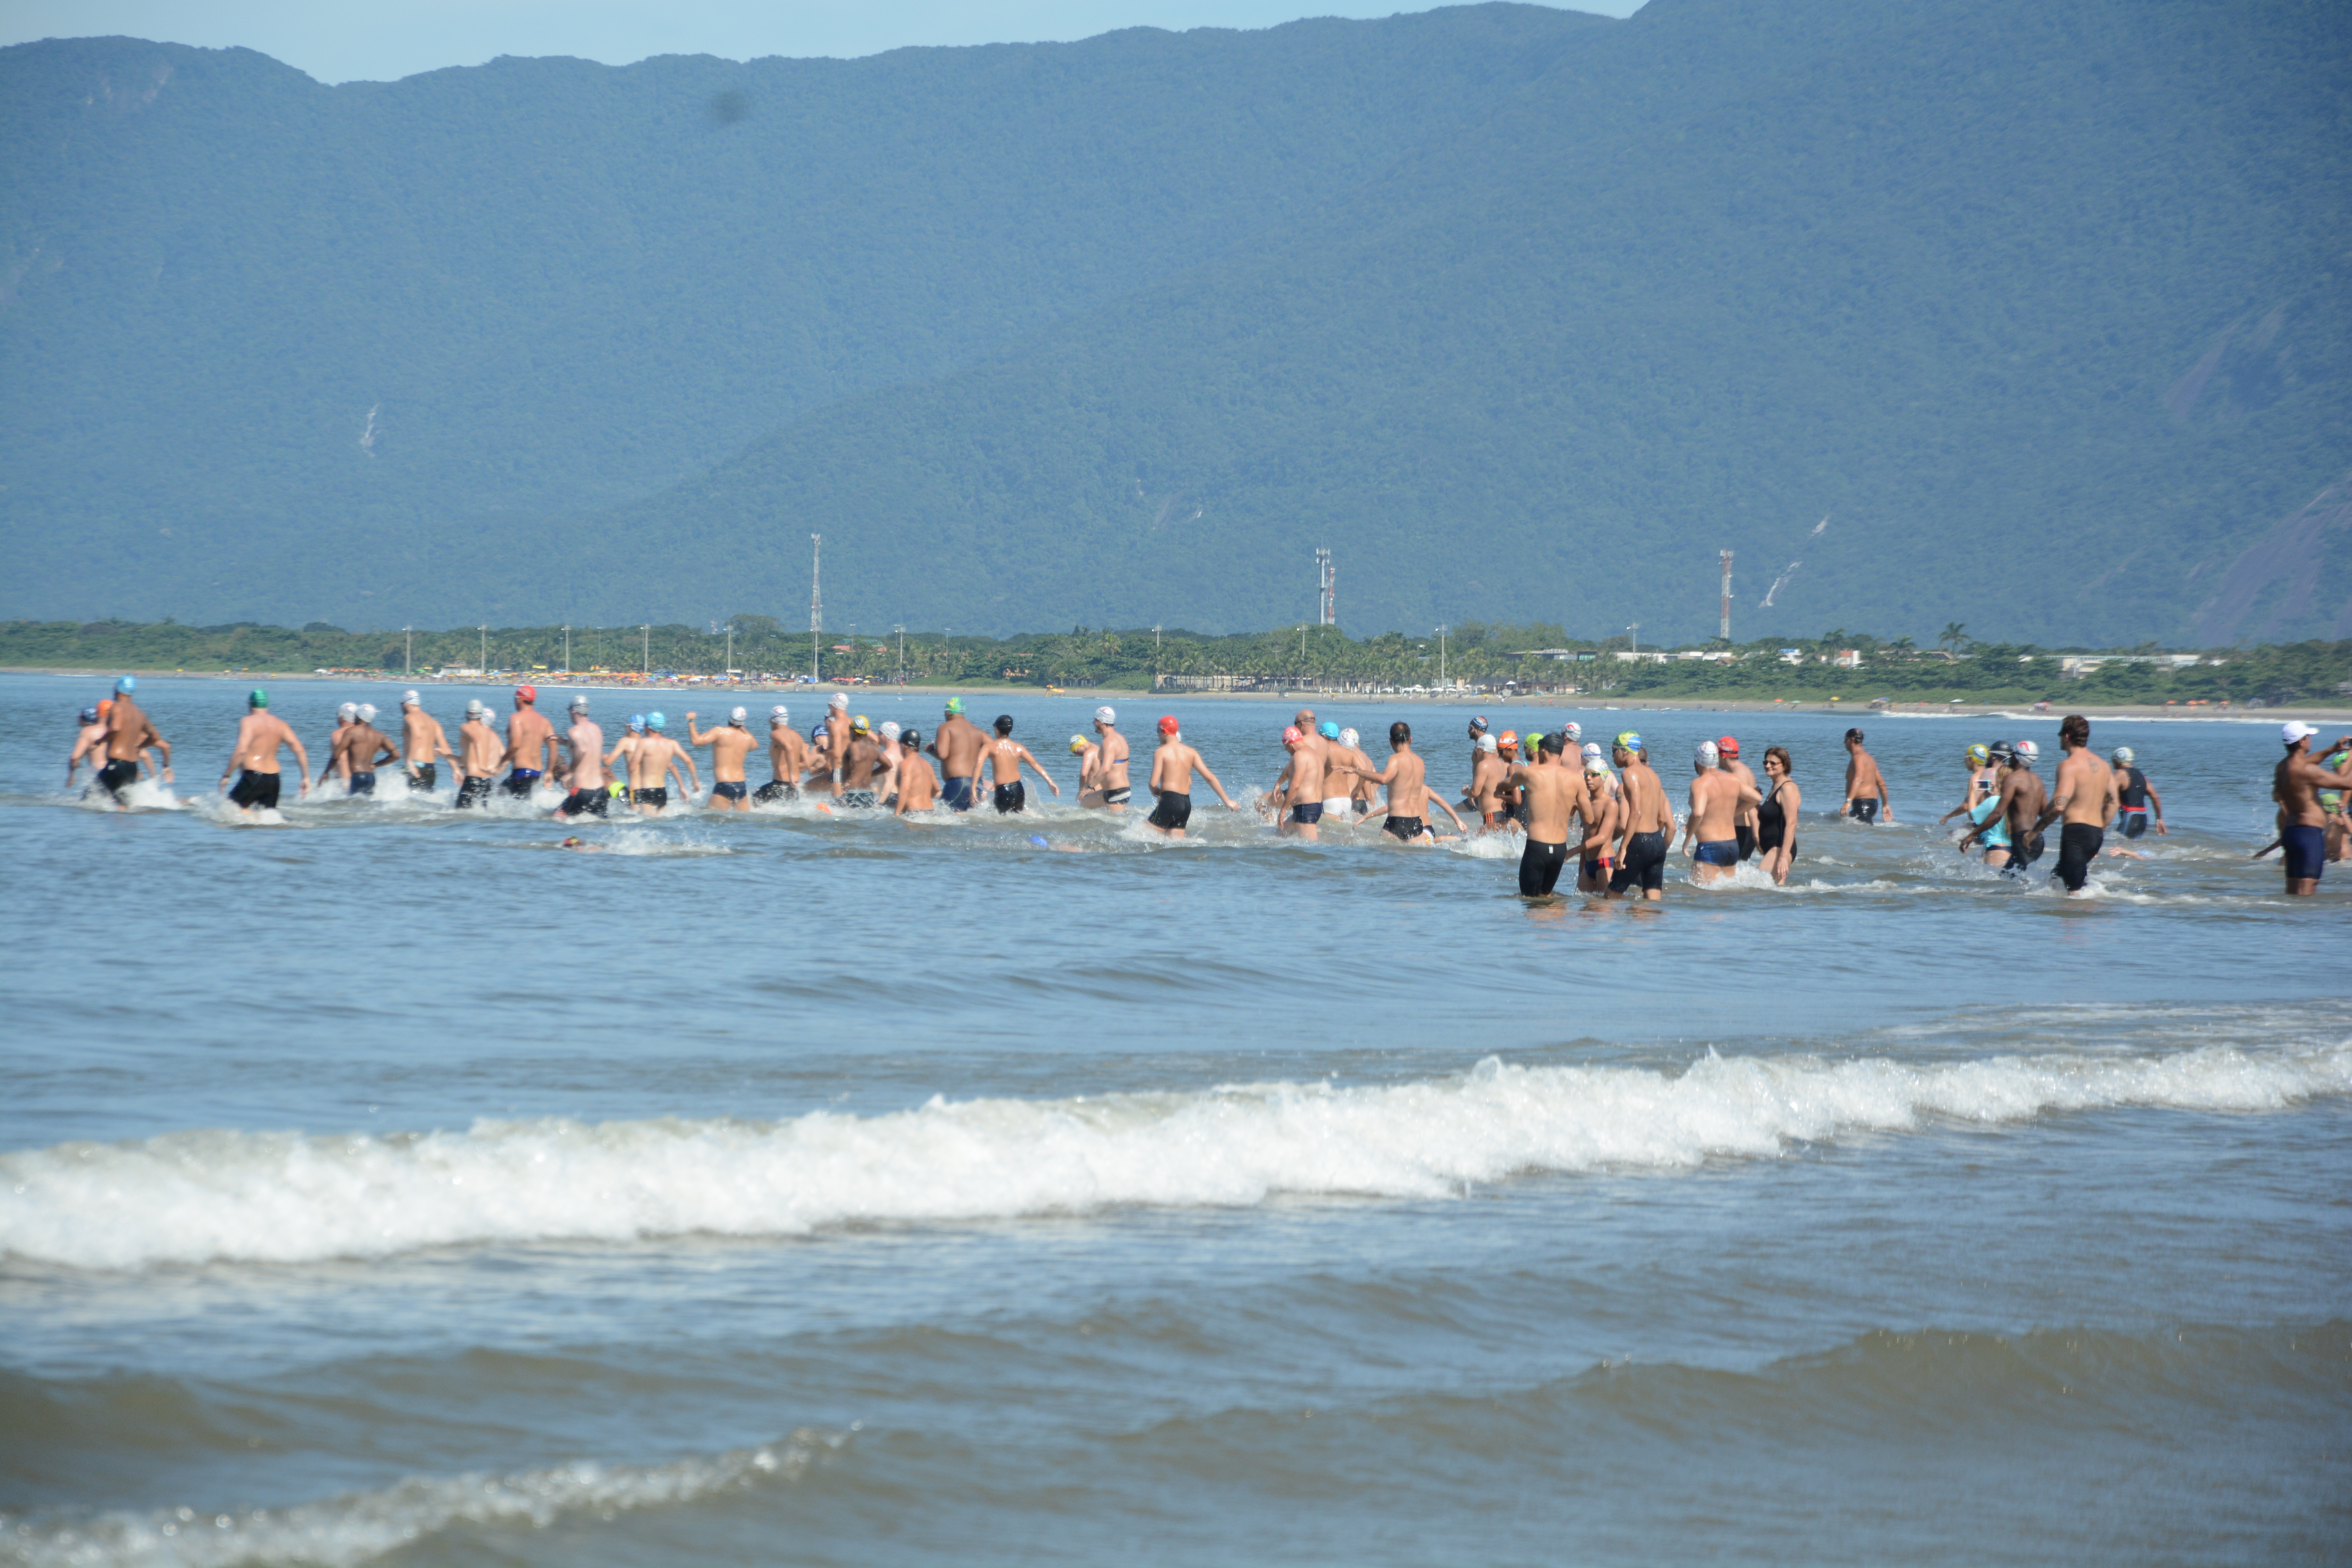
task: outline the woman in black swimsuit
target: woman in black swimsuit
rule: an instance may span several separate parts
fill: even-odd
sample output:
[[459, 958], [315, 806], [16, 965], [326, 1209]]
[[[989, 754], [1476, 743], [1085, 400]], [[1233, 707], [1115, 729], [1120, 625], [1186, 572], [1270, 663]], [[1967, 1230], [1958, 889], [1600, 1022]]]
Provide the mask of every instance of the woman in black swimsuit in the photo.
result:
[[1757, 812], [1757, 852], [1759, 865], [1771, 875], [1776, 884], [1785, 885], [1795, 851], [1794, 827], [1802, 795], [1792, 779], [1790, 753], [1783, 746], [1768, 747], [1763, 760], [1769, 786]]

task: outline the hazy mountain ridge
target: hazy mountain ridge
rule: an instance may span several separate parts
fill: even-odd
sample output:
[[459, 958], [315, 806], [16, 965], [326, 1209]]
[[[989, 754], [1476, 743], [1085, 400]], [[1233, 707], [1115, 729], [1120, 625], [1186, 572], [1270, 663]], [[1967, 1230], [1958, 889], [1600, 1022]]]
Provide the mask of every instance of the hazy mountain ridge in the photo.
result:
[[260, 56], [105, 38], [0, 50], [0, 136], [23, 153], [0, 205], [0, 353], [14, 372], [0, 387], [0, 449], [19, 605], [73, 603], [95, 563], [109, 561], [122, 605], [257, 614], [298, 602], [356, 614], [403, 592], [376, 579], [442, 574], [441, 544], [492, 517], [625, 500], [704, 468], [789, 417], [867, 388], [940, 374], [1088, 305], [1193, 264], [1380, 169], [1441, 128], [1490, 110], [1495, 83], [1525, 79], [1595, 20], [1527, 6], [1496, 5], [1373, 25], [1314, 21], [1261, 33], [1128, 31], [1073, 45], [909, 50], [860, 61], [661, 58], [618, 70], [575, 60], [523, 60], [329, 89]]
[[[429, 520], [400, 540], [321, 541], [318, 572], [406, 576], [396, 614], [425, 622], [525, 612], [614, 622], [795, 609], [807, 593], [807, 532], [824, 531], [832, 619], [1013, 628], [1066, 622], [1263, 626], [1308, 611], [1314, 545], [1339, 550], [1344, 618], [1364, 627], [1479, 616], [1551, 619], [1596, 636], [1640, 620], [1654, 637], [1711, 627], [1715, 550], [1738, 551], [1738, 631], [1860, 623], [1927, 635], [1949, 617], [2004, 637], [2103, 642], [2352, 633], [2352, 569], [2337, 526], [2294, 520], [2352, 460], [2352, 323], [2347, 316], [2347, 47], [2337, 12], [2316, 5], [1657, 0], [1630, 22], [1549, 31], [1520, 11], [1410, 17], [1426, 39], [1507, 24], [1550, 50], [1483, 83], [1477, 105], [1283, 208], [1261, 228], [1047, 317], [1033, 313], [940, 374], [906, 357], [863, 392], [841, 380], [810, 408], [708, 471], [640, 500], [515, 531]], [[324, 595], [277, 613], [368, 618], [368, 601]], [[611, 361], [616, 377], [664, 352], [646, 342]], [[1218, 37], [1244, 56], [1288, 32]], [[1794, 561], [1772, 612], [1758, 601]], [[1167, 36], [1117, 36], [1147, 54]]]

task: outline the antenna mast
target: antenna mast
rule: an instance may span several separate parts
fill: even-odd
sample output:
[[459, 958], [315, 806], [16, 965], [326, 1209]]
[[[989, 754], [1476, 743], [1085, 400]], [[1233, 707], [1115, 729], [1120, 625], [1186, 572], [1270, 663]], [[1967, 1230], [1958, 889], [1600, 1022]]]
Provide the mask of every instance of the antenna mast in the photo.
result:
[[812, 532], [813, 551], [811, 627], [812, 638], [812, 684], [820, 678], [820, 643], [823, 616], [821, 592], [821, 534]]
[[1320, 625], [1336, 626], [1336, 568], [1330, 549], [1320, 548], [1316, 551], [1318, 577], [1318, 613]]
[[1733, 551], [1726, 549], [1719, 552], [1721, 569], [1721, 614], [1719, 637], [1727, 643], [1731, 636], [1731, 594]]

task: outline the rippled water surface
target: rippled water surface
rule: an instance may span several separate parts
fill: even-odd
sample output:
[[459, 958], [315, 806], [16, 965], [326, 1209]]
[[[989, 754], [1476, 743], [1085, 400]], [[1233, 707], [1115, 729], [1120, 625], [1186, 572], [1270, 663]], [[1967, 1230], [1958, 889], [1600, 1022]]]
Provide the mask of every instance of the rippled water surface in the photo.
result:
[[[2248, 853], [2270, 836], [2271, 724], [2100, 721], [2098, 745], [2134, 745], [2177, 827], [2071, 898], [1975, 869], [1930, 823], [1957, 799], [1968, 742], [2027, 734], [2055, 753], [2053, 717], [1866, 719], [1900, 826], [1835, 823], [1843, 718], [1515, 709], [1496, 727], [1641, 729], [1673, 788], [1701, 736], [1790, 745], [1809, 799], [1791, 886], [1670, 884], [1664, 907], [1519, 900], [1501, 841], [1407, 849], [1358, 826], [1302, 846], [1201, 795], [1191, 843], [1066, 805], [912, 825], [811, 807], [585, 826], [594, 855], [520, 805], [460, 816], [438, 799], [317, 800], [257, 826], [207, 805], [245, 688], [194, 679], [144, 683], [193, 805], [103, 812], [59, 790], [72, 714], [103, 682], [0, 677], [0, 826], [16, 889], [0, 1174], [0, 1562], [194, 1563], [1088, 1563], [2305, 1560], [2352, 1553], [2352, 991], [2344, 984], [2351, 867], [2298, 902]], [[1271, 783], [1292, 703], [1173, 705], [1236, 796]], [[1327, 710], [1372, 735], [1410, 718], [1444, 783], [1465, 774], [1464, 710], [1394, 701]], [[1001, 699], [1062, 782], [1091, 702]], [[342, 699], [396, 706], [397, 689], [299, 683], [277, 697], [315, 750]], [[866, 694], [871, 715], [931, 725], [937, 699]], [[452, 730], [468, 689], [426, 694]], [[1122, 704], [1133, 737], [1171, 704]]]

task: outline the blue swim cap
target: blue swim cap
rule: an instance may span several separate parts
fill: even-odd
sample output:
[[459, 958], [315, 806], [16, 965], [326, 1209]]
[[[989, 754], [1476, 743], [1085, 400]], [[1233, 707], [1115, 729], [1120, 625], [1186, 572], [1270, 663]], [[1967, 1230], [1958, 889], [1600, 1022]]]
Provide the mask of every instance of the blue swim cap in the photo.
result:
[[268, 702], [268, 697], [265, 689], [256, 688], [248, 693], [248, 705], [256, 709], [267, 709]]
[[1034, 845], [1040, 847], [1051, 847], [1047, 840], [1041, 836], [1032, 835], [1029, 841]]
[[1636, 731], [1628, 731], [1618, 734], [1614, 742], [1617, 747], [1631, 752], [1638, 752], [1643, 748], [1643, 742], [1640, 734]]
[[661, 731], [666, 726], [666, 717], [662, 712], [655, 711], [646, 715], [646, 723], [647, 728], [654, 731]]
[[98, 712], [95, 706], [82, 708], [79, 712], [79, 721], [86, 724], [94, 723], [98, 721]]
[[1339, 728], [1335, 721], [1327, 721], [1319, 723], [1318, 732], [1322, 738], [1337, 740], [1339, 735]]
[[135, 678], [128, 674], [118, 679], [114, 689], [119, 693], [128, 693], [133, 691], [136, 687]]
[[646, 723], [646, 716], [641, 713], [631, 715], [627, 721], [627, 728], [633, 731], [642, 731]]

